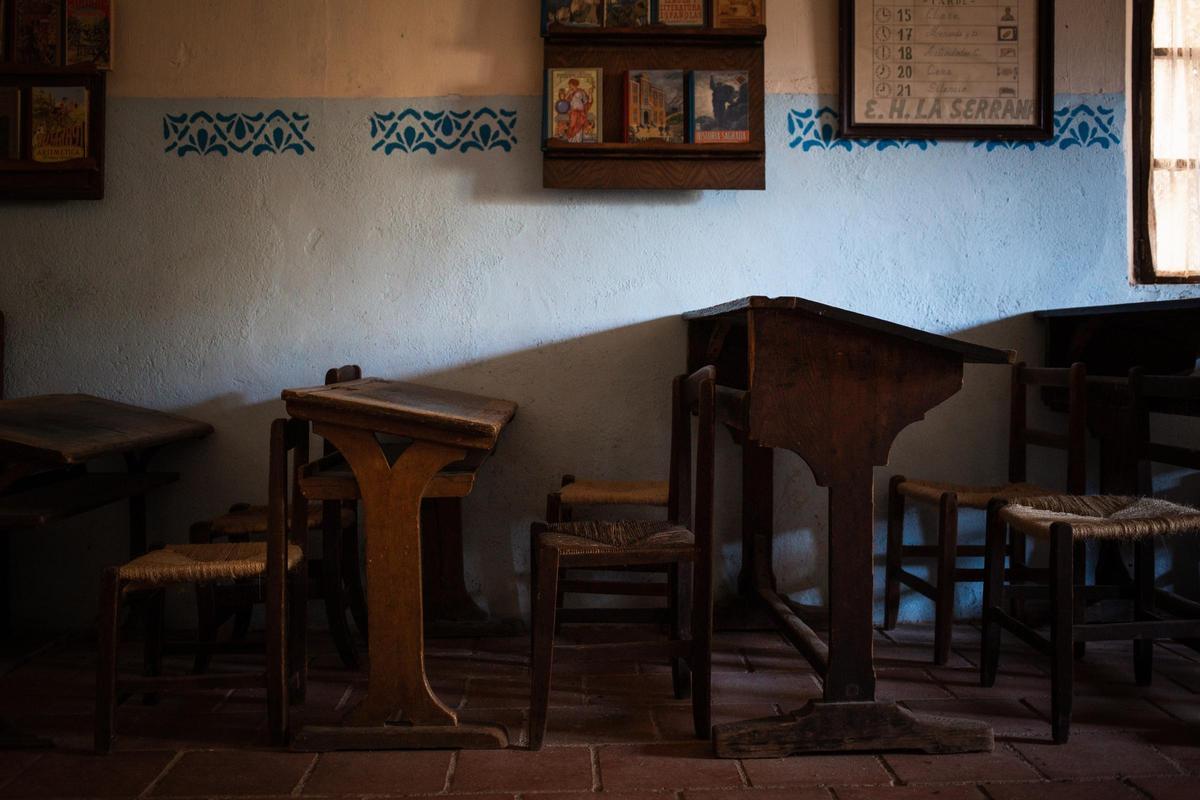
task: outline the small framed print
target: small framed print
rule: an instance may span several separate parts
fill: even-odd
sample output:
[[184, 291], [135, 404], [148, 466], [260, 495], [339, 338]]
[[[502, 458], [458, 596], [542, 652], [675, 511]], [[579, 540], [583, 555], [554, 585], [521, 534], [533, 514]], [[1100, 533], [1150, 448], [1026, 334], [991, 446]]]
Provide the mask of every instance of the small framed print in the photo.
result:
[[1053, 137], [1053, 70], [1054, 0], [973, 0], [955, 3], [933, 3], [928, 0], [840, 0], [842, 59], [841, 134], [856, 138], [992, 139], [1042, 140]]

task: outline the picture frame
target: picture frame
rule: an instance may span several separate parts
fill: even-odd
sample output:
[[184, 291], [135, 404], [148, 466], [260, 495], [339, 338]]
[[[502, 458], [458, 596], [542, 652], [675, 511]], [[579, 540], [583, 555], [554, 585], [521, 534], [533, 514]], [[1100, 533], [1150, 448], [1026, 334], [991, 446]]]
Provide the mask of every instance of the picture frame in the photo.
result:
[[915, 0], [911, 3], [894, 0], [840, 0], [841, 80], [840, 120], [842, 136], [857, 138], [1046, 140], [1054, 136], [1054, 0], [1015, 0], [982, 6], [931, 6]]

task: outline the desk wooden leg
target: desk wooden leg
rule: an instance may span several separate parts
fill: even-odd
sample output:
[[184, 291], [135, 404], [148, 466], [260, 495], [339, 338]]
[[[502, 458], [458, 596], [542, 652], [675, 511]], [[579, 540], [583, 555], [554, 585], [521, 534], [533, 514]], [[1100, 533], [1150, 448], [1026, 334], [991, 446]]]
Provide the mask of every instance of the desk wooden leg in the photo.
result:
[[417, 441], [390, 465], [374, 435], [366, 430], [318, 423], [314, 431], [334, 444], [345, 456], [361, 488], [366, 537], [370, 662], [367, 695], [352, 713], [350, 726], [305, 728], [292, 746], [304, 750], [505, 747], [508, 739], [501, 727], [460, 725], [456, 714], [439, 700], [429, 684], [424, 667], [424, 635], [420, 535], [421, 498], [429, 482], [442, 468], [465, 457], [464, 449]]
[[757, 591], [760, 576], [769, 581], [771, 591], [775, 589], [773, 562], [774, 496], [774, 450], [747, 441], [742, 444], [742, 471], [743, 489], [742, 512], [742, 565], [738, 583], [740, 593], [744, 599], [753, 603], [758, 601]]
[[827, 668], [824, 675], [824, 699], [786, 715], [715, 726], [713, 736], [715, 754], [724, 758], [777, 758], [805, 753], [859, 751], [915, 751], [931, 753], [990, 751], [994, 744], [992, 728], [982, 721], [921, 717], [892, 702], [875, 702], [875, 674], [872, 661], [873, 639], [873, 592], [864, 589], [873, 586], [873, 503], [871, 467], [867, 466], [834, 483], [829, 492], [829, 572], [830, 624]]

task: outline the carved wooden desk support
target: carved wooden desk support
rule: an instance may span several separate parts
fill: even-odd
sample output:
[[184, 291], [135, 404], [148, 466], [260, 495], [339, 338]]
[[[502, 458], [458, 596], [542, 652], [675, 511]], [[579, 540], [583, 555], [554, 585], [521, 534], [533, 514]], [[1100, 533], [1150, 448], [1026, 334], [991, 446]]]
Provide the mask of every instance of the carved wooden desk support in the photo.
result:
[[[933, 753], [984, 751], [993, 748], [992, 728], [981, 722], [916, 716], [893, 702], [877, 701], [872, 653], [873, 571], [873, 467], [886, 465], [892, 443], [899, 432], [961, 389], [964, 362], [1005, 363], [1012, 359], [1007, 353], [951, 340], [797, 298], [750, 298], [689, 315], [689, 371], [709, 363], [717, 365], [720, 384], [748, 391], [743, 466], [744, 565], [742, 587], [765, 605], [784, 633], [824, 679], [824, 698], [785, 716], [718, 725], [714, 729], [714, 750], [721, 757], [780, 757], [807, 752], [912, 750]], [[789, 600], [777, 592], [771, 563], [773, 470], [770, 448], [793, 450], [809, 465], [818, 484], [829, 489], [829, 635], [827, 644], [796, 615]]]
[[[332, 442], [345, 457], [356, 478], [362, 498], [366, 540], [370, 660], [368, 692], [346, 725], [305, 727], [293, 742], [293, 749], [314, 751], [384, 749], [504, 748], [509, 743], [505, 729], [498, 725], [466, 725], [436, 696], [424, 670], [424, 624], [421, 563], [421, 501], [433, 481], [448, 466], [492, 449], [501, 429], [515, 413], [515, 404], [415, 385], [369, 379], [322, 389], [284, 391], [290, 414], [313, 421], [316, 433]], [[376, 435], [380, 433], [409, 438], [412, 442], [397, 454], [387, 451]]]

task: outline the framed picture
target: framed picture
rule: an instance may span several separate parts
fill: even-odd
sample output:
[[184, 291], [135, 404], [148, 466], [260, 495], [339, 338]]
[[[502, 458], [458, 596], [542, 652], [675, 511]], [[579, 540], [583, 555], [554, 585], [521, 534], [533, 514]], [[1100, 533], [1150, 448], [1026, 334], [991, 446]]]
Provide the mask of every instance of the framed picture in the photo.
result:
[[1053, 137], [1053, 72], [1054, 0], [974, 0], [968, 3], [930, 3], [925, 0], [841, 0], [842, 88], [841, 105], [842, 135], [858, 138], [987, 139], [1041, 140]]

